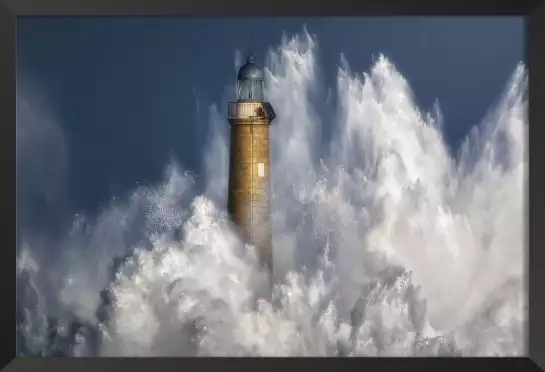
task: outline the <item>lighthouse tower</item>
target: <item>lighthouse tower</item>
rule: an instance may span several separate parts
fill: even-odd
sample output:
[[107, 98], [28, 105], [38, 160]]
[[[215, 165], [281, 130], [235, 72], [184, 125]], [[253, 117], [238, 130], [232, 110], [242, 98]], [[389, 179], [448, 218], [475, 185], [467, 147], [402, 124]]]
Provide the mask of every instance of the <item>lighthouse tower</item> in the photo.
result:
[[244, 65], [239, 69], [236, 87], [236, 102], [228, 103], [228, 118], [230, 125], [230, 150], [228, 196], [228, 211], [242, 238], [257, 249], [257, 253], [262, 264], [272, 272], [272, 237], [270, 212], [270, 165], [269, 128], [276, 115], [270, 103], [265, 101], [265, 86], [263, 70], [258, 67], [254, 58], [251, 54]]

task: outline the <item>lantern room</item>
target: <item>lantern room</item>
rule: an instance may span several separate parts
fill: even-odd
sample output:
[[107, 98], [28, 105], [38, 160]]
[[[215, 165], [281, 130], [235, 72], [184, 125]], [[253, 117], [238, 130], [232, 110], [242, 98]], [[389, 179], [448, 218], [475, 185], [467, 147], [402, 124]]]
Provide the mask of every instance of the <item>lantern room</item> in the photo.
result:
[[236, 87], [237, 101], [241, 102], [261, 102], [265, 100], [264, 93], [265, 87], [263, 70], [258, 67], [252, 54], [250, 55], [244, 65], [239, 70], [237, 77], [237, 85]]

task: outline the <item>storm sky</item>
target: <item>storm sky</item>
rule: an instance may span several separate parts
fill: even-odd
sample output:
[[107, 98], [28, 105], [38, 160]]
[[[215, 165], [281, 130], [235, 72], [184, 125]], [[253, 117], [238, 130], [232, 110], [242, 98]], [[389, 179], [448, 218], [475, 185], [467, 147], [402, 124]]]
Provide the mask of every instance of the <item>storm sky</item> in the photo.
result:
[[[221, 18], [53, 17], [28, 17], [19, 19], [17, 36], [18, 98], [19, 121], [24, 107], [21, 97], [32, 107], [34, 128], [39, 127], [52, 141], [46, 157], [39, 154], [24, 160], [27, 168], [35, 167], [40, 169], [26, 172], [36, 179], [26, 184], [47, 183], [48, 187], [23, 185], [31, 191], [21, 194], [32, 211], [26, 217], [40, 224], [53, 220], [48, 213], [64, 210], [92, 212], [112, 198], [132, 190], [136, 185], [156, 182], [162, 175], [165, 164], [173, 158], [186, 168], [198, 174], [204, 145], [209, 129], [209, 108], [213, 103], [221, 109], [227, 100], [226, 87], [233, 84], [235, 76], [235, 55], [253, 50], [258, 58], [264, 58], [269, 48], [277, 48], [284, 33], [288, 37], [305, 29], [317, 37], [323, 87], [334, 87], [341, 54], [348, 60], [353, 72], [366, 72], [380, 52], [385, 54], [408, 80], [417, 102], [422, 108], [431, 110], [438, 99], [443, 118], [446, 141], [455, 150], [471, 127], [478, 123], [498, 97], [518, 62], [525, 61], [524, 36], [524, 19], [520, 17], [393, 17], [293, 18]], [[335, 97], [335, 89], [325, 89], [317, 95]], [[49, 133], [46, 118], [57, 130], [56, 134]]]

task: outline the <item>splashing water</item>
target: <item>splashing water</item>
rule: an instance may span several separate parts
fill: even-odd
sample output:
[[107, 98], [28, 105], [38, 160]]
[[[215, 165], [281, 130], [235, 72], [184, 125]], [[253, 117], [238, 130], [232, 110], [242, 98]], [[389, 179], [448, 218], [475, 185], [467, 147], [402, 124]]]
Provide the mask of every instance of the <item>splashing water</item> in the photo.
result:
[[483, 355], [523, 355], [526, 318], [524, 219], [524, 189], [527, 166], [525, 139], [527, 128], [527, 76], [524, 65], [518, 65], [500, 101], [480, 125], [472, 131], [454, 159], [443, 141], [439, 111], [423, 114], [413, 101], [408, 83], [387, 58], [379, 56], [368, 74], [353, 74], [344, 58], [338, 72], [338, 102], [334, 116], [336, 131], [326, 152], [318, 147], [322, 120], [310, 98], [319, 83], [314, 38], [306, 32], [291, 39], [285, 38], [278, 50], [270, 52], [266, 72], [269, 82], [269, 98], [280, 115], [271, 130], [275, 282], [272, 294], [251, 247], [244, 245], [232, 231], [225, 212], [228, 162], [228, 125], [214, 106], [211, 110], [212, 132], [203, 166], [208, 185], [200, 196], [191, 176], [172, 163], [166, 170], [164, 183], [155, 188], [141, 186], [126, 200], [114, 200], [95, 220], [78, 215], [69, 234], [58, 243], [56, 259], [42, 260], [39, 239], [24, 234], [19, 248], [19, 337], [22, 341], [21, 354], [55, 355], [152, 356], [181, 355], [360, 356]]

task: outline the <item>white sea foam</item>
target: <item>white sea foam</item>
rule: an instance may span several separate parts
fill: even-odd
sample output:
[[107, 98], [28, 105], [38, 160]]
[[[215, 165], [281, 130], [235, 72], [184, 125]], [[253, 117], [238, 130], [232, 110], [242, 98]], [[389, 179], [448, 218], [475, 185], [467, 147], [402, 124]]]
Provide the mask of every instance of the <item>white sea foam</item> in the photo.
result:
[[[21, 305], [20, 336], [25, 342], [27, 353], [82, 355], [162, 356], [167, 355], [381, 356], [402, 355], [523, 355], [527, 305], [525, 286], [525, 185], [527, 169], [527, 75], [524, 65], [518, 65], [497, 105], [467, 139], [455, 158], [448, 152], [443, 137], [438, 104], [432, 113], [423, 112], [412, 99], [409, 84], [386, 57], [380, 55], [368, 73], [354, 74], [343, 57], [338, 70], [335, 123], [320, 115], [312, 96], [321, 83], [315, 51], [317, 40], [305, 32], [290, 39], [284, 38], [279, 48], [269, 52], [266, 74], [270, 83], [268, 96], [279, 116], [271, 130], [275, 284], [271, 294], [251, 247], [244, 245], [232, 232], [225, 212], [228, 142], [225, 129], [212, 131], [202, 166], [207, 185], [203, 191], [195, 190], [192, 177], [174, 164], [167, 166], [164, 182], [156, 187], [137, 188], [127, 200], [115, 200], [96, 218], [78, 216], [71, 231], [58, 245], [58, 259], [41, 262], [38, 254], [40, 241], [24, 234], [19, 249], [19, 301]], [[336, 130], [327, 150], [320, 145], [321, 126], [334, 125]], [[213, 129], [228, 125], [214, 106], [209, 112]], [[53, 340], [45, 335], [52, 327], [57, 329]]]

